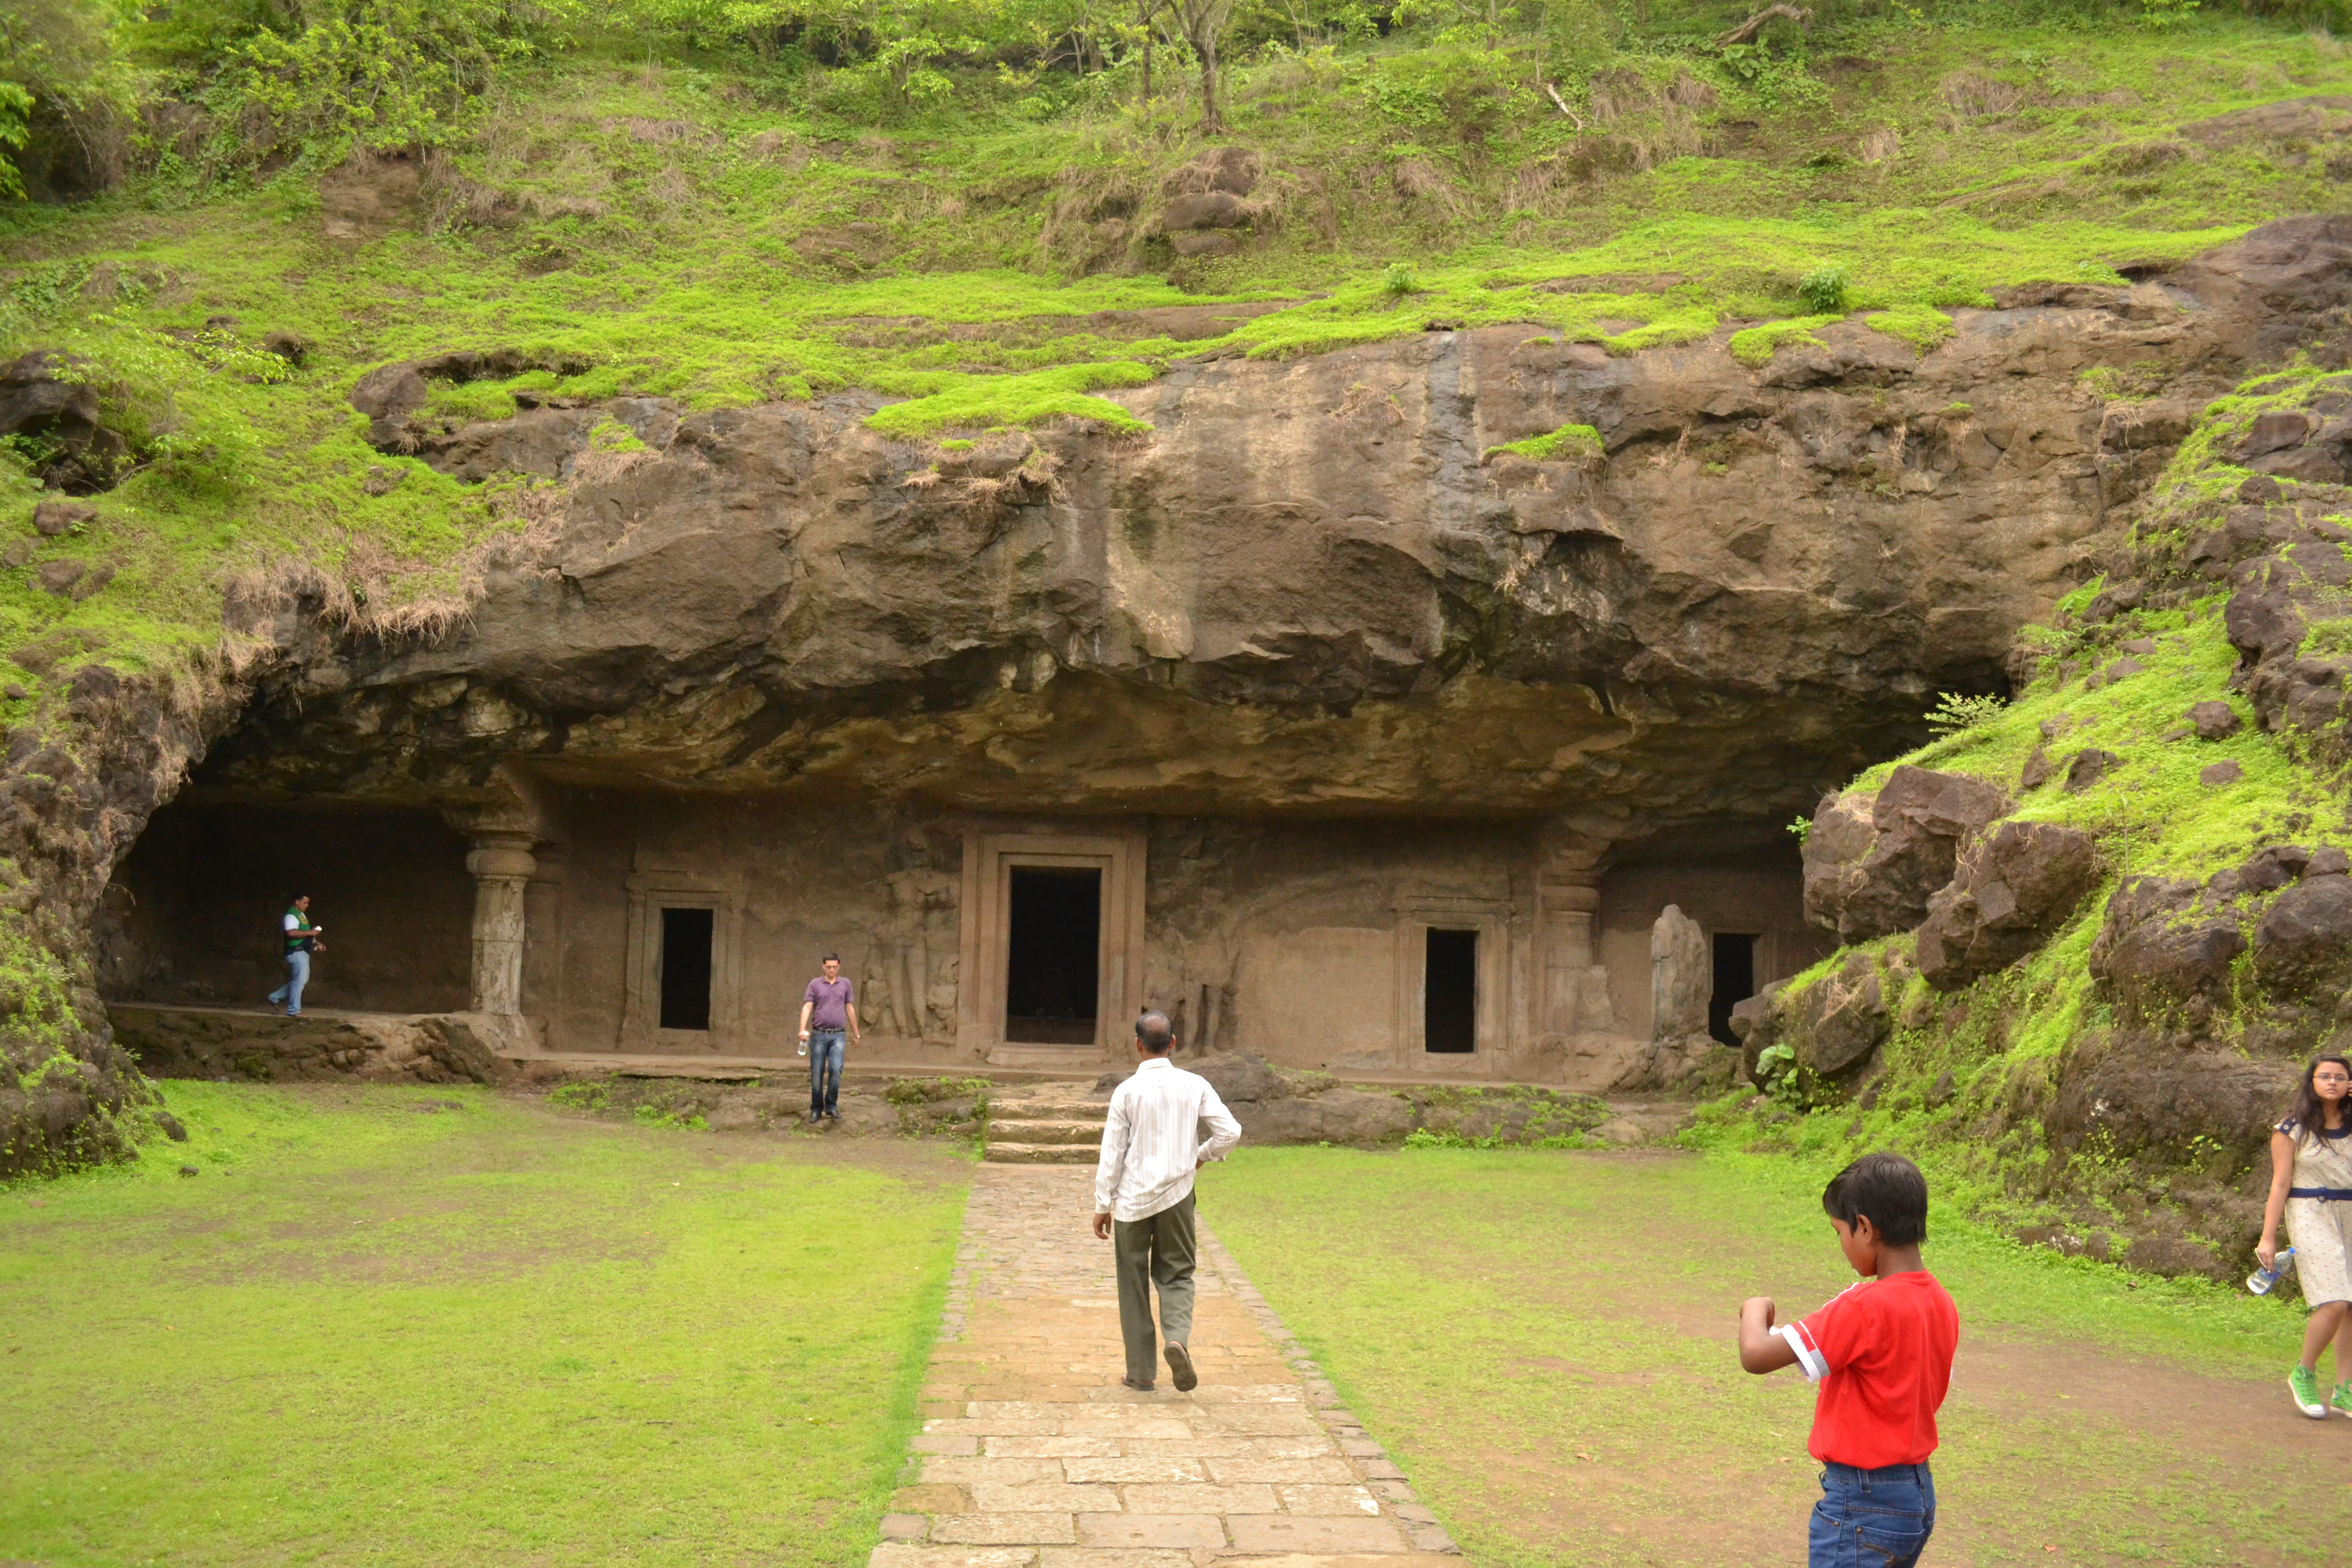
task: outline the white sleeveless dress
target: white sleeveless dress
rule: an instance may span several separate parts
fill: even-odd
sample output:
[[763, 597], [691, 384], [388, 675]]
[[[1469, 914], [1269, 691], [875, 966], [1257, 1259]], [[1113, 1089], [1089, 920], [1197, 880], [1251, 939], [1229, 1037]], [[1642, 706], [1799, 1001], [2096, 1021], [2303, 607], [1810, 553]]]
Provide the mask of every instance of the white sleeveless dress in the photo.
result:
[[[2352, 1197], [2333, 1200], [2290, 1196], [2285, 1208], [2285, 1226], [2295, 1253], [2296, 1272], [2307, 1307], [2333, 1301], [2352, 1301]], [[2352, 1118], [2340, 1131], [2297, 1140], [2292, 1182], [2294, 1189], [2326, 1188], [2352, 1193]], [[2294, 1137], [2293, 1130], [2284, 1125], [2280, 1129]]]

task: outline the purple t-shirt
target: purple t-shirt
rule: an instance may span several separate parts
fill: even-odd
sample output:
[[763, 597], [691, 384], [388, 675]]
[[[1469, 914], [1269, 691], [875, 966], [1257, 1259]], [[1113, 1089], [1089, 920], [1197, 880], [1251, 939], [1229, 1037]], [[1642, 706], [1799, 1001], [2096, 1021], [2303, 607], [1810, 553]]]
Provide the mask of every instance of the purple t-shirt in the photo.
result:
[[851, 982], [845, 977], [829, 981], [821, 976], [810, 982], [804, 995], [804, 1002], [813, 1005], [809, 1026], [812, 1030], [827, 1028], [845, 1029], [848, 1024], [847, 1010], [854, 1002], [854, 989]]

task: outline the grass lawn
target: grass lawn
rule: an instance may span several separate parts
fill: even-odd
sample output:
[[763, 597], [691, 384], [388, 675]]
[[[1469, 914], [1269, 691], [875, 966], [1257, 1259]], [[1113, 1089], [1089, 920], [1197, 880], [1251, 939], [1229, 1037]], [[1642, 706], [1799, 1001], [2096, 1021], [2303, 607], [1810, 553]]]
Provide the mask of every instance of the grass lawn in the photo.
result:
[[[1736, 1307], [1747, 1294], [1773, 1295], [1786, 1322], [1852, 1280], [1817, 1204], [1822, 1173], [1782, 1158], [1518, 1152], [1249, 1149], [1203, 1175], [1202, 1213], [1476, 1563], [1499, 1564], [1789, 1563], [1800, 1561], [1817, 1468], [1804, 1455], [1812, 1394], [1794, 1372], [1749, 1378], [1736, 1363]], [[1936, 1462], [1941, 1510], [1931, 1563], [2285, 1563], [2299, 1557], [2315, 1522], [2352, 1515], [2352, 1434], [2294, 1415], [2281, 1385], [2300, 1338], [2300, 1309], [2202, 1286], [2136, 1280], [2105, 1267], [2031, 1252], [1938, 1213], [1927, 1256], [1962, 1310], [1963, 1345]]]
[[81, 1563], [863, 1563], [902, 1458], [969, 1183], [969, 1163], [940, 1149], [898, 1143], [812, 1147], [594, 1122], [478, 1090], [331, 1088], [300, 1091], [172, 1082], [164, 1089], [193, 1142], [151, 1146], [136, 1167], [0, 1191], [0, 1561]]

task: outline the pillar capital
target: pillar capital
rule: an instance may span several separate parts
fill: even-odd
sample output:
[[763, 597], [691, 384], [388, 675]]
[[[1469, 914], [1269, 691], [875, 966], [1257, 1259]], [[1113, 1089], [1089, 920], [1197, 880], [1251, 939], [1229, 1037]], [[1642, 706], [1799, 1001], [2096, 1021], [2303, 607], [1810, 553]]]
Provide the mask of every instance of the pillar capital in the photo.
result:
[[538, 862], [532, 852], [536, 841], [530, 834], [495, 831], [468, 834], [471, 847], [466, 860], [467, 868], [476, 879], [528, 879], [537, 873]]

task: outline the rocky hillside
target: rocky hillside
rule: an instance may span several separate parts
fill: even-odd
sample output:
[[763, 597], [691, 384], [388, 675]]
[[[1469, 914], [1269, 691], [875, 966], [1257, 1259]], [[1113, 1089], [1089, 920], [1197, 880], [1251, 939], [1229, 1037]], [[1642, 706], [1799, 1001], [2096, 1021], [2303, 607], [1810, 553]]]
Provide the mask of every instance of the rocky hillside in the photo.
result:
[[2352, 658], [2352, 383], [2340, 317], [2279, 371], [2254, 378], [2204, 408], [2098, 576], [2016, 646], [2017, 700], [1823, 801], [1806, 824], [1807, 911], [1849, 943], [1836, 956], [1744, 1008], [1745, 1067], [1764, 1098], [1716, 1108], [1719, 1132], [1829, 1150], [1895, 1142], [1929, 1147], [1973, 1201], [2006, 1210], [2024, 1233], [2060, 1247], [2166, 1271], [2227, 1275], [2250, 1256], [2268, 1182], [2267, 1134], [2310, 1055], [2352, 1044], [2352, 824], [2344, 801], [2346, 679]]
[[[1168, 103], [876, 110], [820, 71], [550, 50], [434, 135], [207, 174], [160, 152], [100, 192], [0, 216], [0, 472], [16, 535], [0, 554], [9, 1018], [0, 1092], [0, 1171], [120, 1153], [144, 1132], [140, 1091], [91, 993], [86, 924], [111, 867], [198, 758], [226, 776], [391, 794], [540, 731], [586, 770], [618, 752], [667, 757], [666, 783], [761, 788], [830, 767], [845, 725], [991, 731], [1156, 683], [1179, 708], [1107, 761], [1197, 757], [1137, 788], [1136, 807], [1438, 790], [1505, 812], [1583, 790], [1602, 815], [1795, 812], [1819, 782], [1916, 742], [1937, 690], [1999, 691], [2011, 632], [2101, 567], [2137, 515], [2133, 616], [2198, 614], [2152, 606], [2239, 547], [2160, 568], [2157, 513], [2133, 510], [2168, 461], [2190, 490], [2229, 456], [2206, 405], [2245, 376], [2330, 341], [2342, 238], [2329, 223], [2246, 231], [2336, 205], [2352, 132], [2351, 65], [2327, 38], [2262, 25], [2050, 33], [1856, 23], [1750, 53], [1627, 39], [1559, 89], [1517, 55], [1411, 37], [1265, 58], [1234, 73], [1227, 133], [1205, 140]], [[963, 571], [993, 543], [1148, 499], [1161, 552]], [[1384, 779], [1381, 724], [1452, 709], [1480, 735], [1458, 779]], [[1266, 515], [1254, 542], [1203, 529], [1306, 472], [1329, 515]], [[1591, 712], [1529, 752], [1514, 693], [1585, 688]], [[861, 543], [856, 573], [811, 574], [838, 540], [797, 535], [814, 497]], [[1404, 508], [1430, 524], [1402, 543], [1349, 537], [1348, 519]], [[2286, 654], [2247, 700], [2315, 711]], [[1029, 758], [1023, 796], [1106, 764], [1093, 755]], [[851, 646], [807, 635], [845, 610], [880, 628]], [[1969, 759], [2033, 711], [2030, 698], [1965, 741]], [[1837, 1068], [1788, 1076], [1792, 1099], [1838, 1093]], [[966, 792], [992, 788], [982, 752], [950, 750]], [[2256, 522], [2279, 574], [2317, 570]], [[2078, 665], [2105, 634], [2084, 621], [2063, 634]], [[2007, 948], [1956, 931], [1964, 966]], [[1822, 845], [1862, 831], [1853, 803]]]

